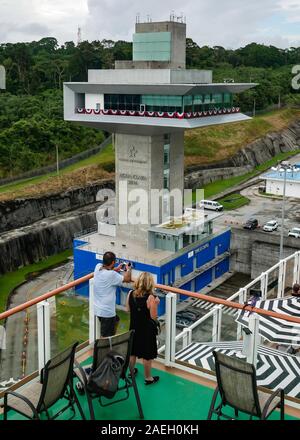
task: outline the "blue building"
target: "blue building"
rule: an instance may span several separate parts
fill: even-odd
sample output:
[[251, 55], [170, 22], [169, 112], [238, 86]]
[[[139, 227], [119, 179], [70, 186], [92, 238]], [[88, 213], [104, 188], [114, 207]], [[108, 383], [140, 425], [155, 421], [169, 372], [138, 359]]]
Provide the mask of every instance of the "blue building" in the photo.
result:
[[[145, 261], [134, 260], [126, 258], [125, 261], [131, 261], [133, 265], [133, 276], [136, 277], [141, 272], [147, 271], [152, 274], [158, 284], [171, 285], [182, 288], [184, 290], [199, 291], [229, 271], [230, 259], [230, 243], [231, 233], [229, 229], [220, 234], [214, 235], [213, 233], [210, 237], [191, 245], [179, 252], [174, 253], [169, 259], [156, 265], [152, 261], [152, 264]], [[93, 234], [83, 238], [74, 240], [74, 255], [75, 279], [79, 278], [94, 271], [95, 266], [102, 262], [103, 253], [97, 251], [91, 245], [97, 234]], [[124, 306], [129, 287], [125, 286], [117, 289], [117, 305]], [[89, 292], [89, 288], [88, 283], [77, 288], [77, 293], [84, 296], [88, 296]], [[164, 314], [165, 310], [165, 303], [163, 298], [160, 303], [159, 310], [160, 315]], [[186, 299], [182, 295], [181, 300]], [[115, 248], [111, 247], [109, 249], [113, 250]], [[116, 255], [120, 255], [116, 250]], [[120, 261], [124, 261], [121, 257]]]

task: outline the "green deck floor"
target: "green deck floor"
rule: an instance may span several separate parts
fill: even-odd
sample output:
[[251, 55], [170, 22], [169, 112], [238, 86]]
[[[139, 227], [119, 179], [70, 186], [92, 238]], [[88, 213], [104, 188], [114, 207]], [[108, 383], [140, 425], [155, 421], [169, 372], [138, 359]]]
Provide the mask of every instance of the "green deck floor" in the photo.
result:
[[[213, 390], [195, 383], [165, 372], [154, 370], [154, 374], [160, 376], [160, 381], [152, 386], [145, 386], [143, 382], [143, 367], [138, 365], [139, 372], [137, 376], [137, 383], [145, 416], [145, 420], [206, 420], [213, 393]], [[127, 401], [121, 402], [106, 408], [101, 407], [95, 398], [94, 403], [95, 414], [97, 420], [139, 420], [138, 412], [133, 391], [131, 388], [130, 397]], [[87, 418], [89, 418], [88, 404], [84, 396], [79, 396], [80, 402]], [[20, 420], [24, 418], [12, 411], [9, 414], [9, 420]], [[59, 419], [67, 419], [71, 417], [71, 411], [67, 410]], [[270, 419], [279, 420], [279, 412], [274, 412]], [[63, 401], [54, 407], [53, 413], [57, 412], [60, 406], [64, 405]], [[246, 415], [240, 414], [241, 420], [250, 418]], [[286, 416], [286, 420], [296, 420], [294, 417]], [[80, 419], [79, 413], [77, 412], [75, 419]], [[231, 415], [230, 409], [225, 412]], [[118, 395], [121, 397], [121, 391]]]

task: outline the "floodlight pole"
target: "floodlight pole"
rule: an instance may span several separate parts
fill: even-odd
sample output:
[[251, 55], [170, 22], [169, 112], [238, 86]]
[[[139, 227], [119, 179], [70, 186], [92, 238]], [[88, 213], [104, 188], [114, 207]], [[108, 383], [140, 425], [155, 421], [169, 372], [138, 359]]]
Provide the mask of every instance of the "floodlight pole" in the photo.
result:
[[59, 153], [58, 144], [56, 144], [56, 161], [57, 175], [59, 178]]
[[284, 227], [285, 213], [286, 193], [287, 173], [287, 166], [284, 166], [284, 184], [283, 193], [282, 212], [281, 230], [280, 247], [280, 261], [283, 260], [284, 254], [283, 256], [284, 248]]

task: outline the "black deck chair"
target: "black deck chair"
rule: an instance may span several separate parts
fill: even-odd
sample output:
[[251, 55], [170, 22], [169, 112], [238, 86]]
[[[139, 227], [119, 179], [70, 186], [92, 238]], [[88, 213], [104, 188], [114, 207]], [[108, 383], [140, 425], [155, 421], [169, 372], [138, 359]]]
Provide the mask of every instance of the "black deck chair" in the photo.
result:
[[[257, 387], [256, 371], [254, 366], [244, 361], [215, 351], [213, 353], [215, 360], [216, 375], [218, 385], [214, 393], [208, 415], [208, 420], [211, 420], [213, 414], [216, 414], [219, 420], [222, 416], [227, 419], [233, 419], [233, 417], [227, 415], [222, 412], [224, 407], [229, 406], [235, 410], [235, 416], [237, 419], [239, 411], [250, 415], [250, 421], [254, 416], [262, 420], [266, 420], [276, 408], [280, 408], [280, 419], [284, 421], [284, 391], [279, 389], [270, 394], [260, 390]], [[221, 402], [216, 405], [218, 395], [220, 394]]]
[[[97, 398], [101, 406], [104, 407], [109, 406], [128, 399], [129, 397], [130, 388], [133, 387], [140, 418], [143, 419], [144, 417], [139, 394], [134, 373], [130, 367], [129, 363], [132, 346], [134, 331], [132, 330], [128, 332], [108, 338], [103, 338], [96, 340], [94, 345], [93, 362], [91, 368], [90, 374], [97, 370], [97, 369], [107, 354], [112, 350], [122, 356], [125, 361], [123, 366], [118, 388], [117, 394], [121, 391], [125, 392], [125, 396], [116, 400], [108, 401], [108, 403], [103, 402], [104, 398], [94, 393], [90, 393], [87, 388], [89, 374], [88, 376], [86, 370], [81, 367], [79, 363], [75, 362], [76, 367], [75, 372], [87, 397], [91, 419], [94, 420], [95, 416], [93, 405], [93, 400]], [[128, 375], [129, 371], [131, 373], [131, 377], [129, 380]]]
[[[73, 371], [75, 352], [78, 342], [75, 344], [49, 360], [41, 372], [40, 381], [32, 383], [19, 393], [7, 391], [4, 396], [4, 420], [7, 420], [7, 414], [9, 410], [13, 410], [30, 419], [37, 420], [41, 419], [41, 416], [44, 412], [49, 420], [55, 419], [68, 409], [71, 408], [74, 417], [76, 412], [73, 404], [76, 404], [83, 420], [85, 417], [73, 387]], [[65, 399], [68, 401], [67, 405], [51, 417], [48, 410], [60, 399]]]

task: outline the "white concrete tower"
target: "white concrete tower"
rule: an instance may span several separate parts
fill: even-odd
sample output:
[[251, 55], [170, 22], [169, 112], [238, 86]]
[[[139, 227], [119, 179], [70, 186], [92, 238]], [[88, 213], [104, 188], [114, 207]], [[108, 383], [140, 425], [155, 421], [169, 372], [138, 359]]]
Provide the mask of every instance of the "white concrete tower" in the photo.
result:
[[[186, 24], [180, 21], [137, 23], [133, 41], [133, 61], [117, 61], [115, 70], [90, 70], [87, 83], [65, 83], [64, 88], [64, 102], [65, 120], [108, 131], [114, 134], [116, 158], [116, 234], [118, 241], [129, 247], [132, 242], [140, 242], [145, 249], [160, 246], [149, 236], [149, 229], [159, 225], [163, 218], [161, 208], [158, 220], [154, 223], [151, 215], [152, 199], [148, 198], [148, 214], [143, 224], [120, 224], [120, 207], [124, 200], [122, 190], [125, 181], [129, 191], [144, 188], [149, 195], [151, 190], [172, 190], [177, 189], [183, 192], [184, 186], [184, 130], [189, 129], [250, 119], [233, 106], [233, 94], [243, 92], [256, 84], [212, 83], [212, 71], [186, 70]], [[181, 249], [185, 239], [181, 239], [173, 249]], [[126, 206], [130, 208], [130, 202]]]

